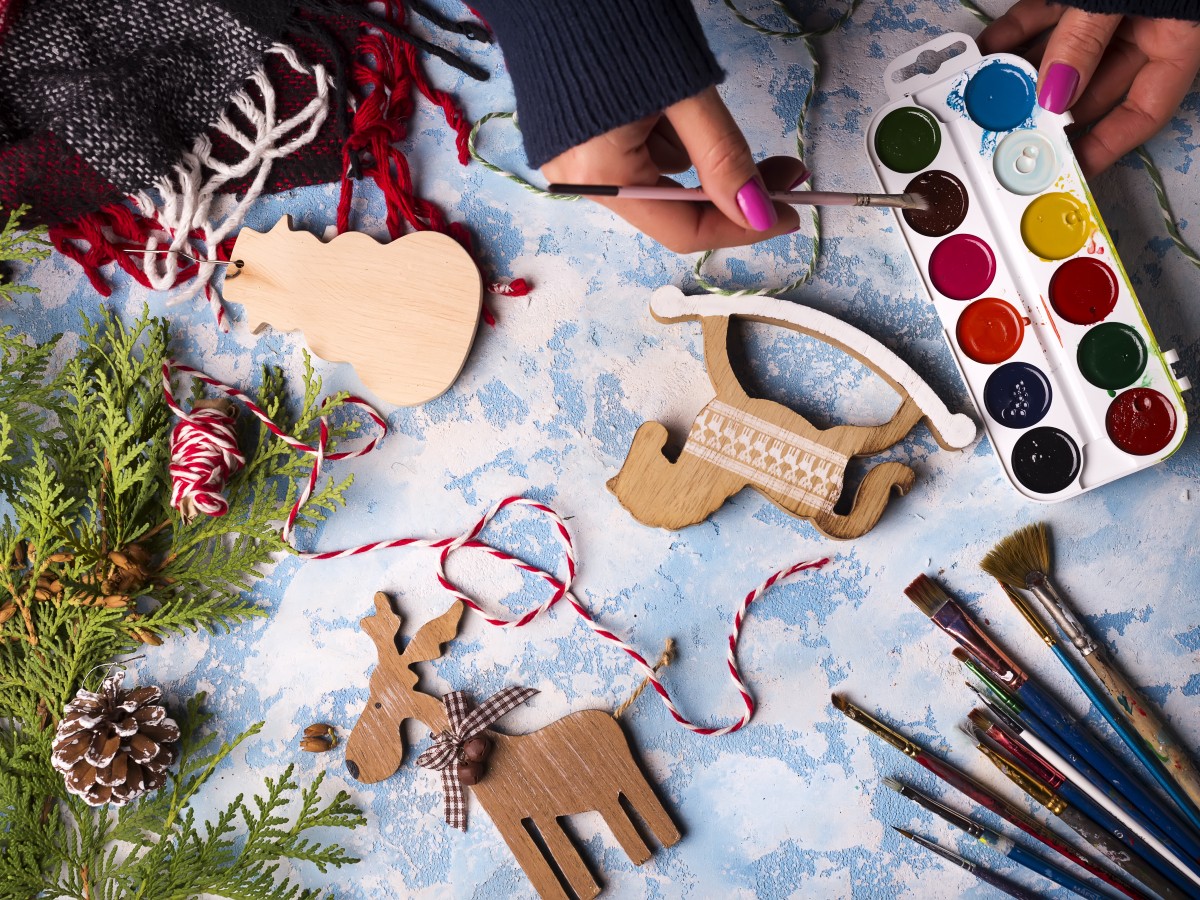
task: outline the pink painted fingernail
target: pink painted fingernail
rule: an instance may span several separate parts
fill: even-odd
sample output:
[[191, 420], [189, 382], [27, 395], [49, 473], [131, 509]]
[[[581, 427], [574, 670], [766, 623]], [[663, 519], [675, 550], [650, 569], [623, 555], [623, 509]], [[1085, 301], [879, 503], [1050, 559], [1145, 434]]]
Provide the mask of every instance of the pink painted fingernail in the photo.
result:
[[803, 171], [789, 187], [788, 190], [792, 191], [798, 188], [811, 178], [812, 173], [805, 167], [803, 167]]
[[777, 223], [778, 216], [773, 204], [762, 185], [753, 177], [737, 192], [736, 201], [751, 228], [757, 231], [767, 231]]
[[1039, 89], [1038, 98], [1039, 105], [1048, 111], [1057, 114], [1065, 111], [1072, 99], [1079, 82], [1079, 72], [1073, 67], [1064, 63], [1054, 63], [1048, 69]]

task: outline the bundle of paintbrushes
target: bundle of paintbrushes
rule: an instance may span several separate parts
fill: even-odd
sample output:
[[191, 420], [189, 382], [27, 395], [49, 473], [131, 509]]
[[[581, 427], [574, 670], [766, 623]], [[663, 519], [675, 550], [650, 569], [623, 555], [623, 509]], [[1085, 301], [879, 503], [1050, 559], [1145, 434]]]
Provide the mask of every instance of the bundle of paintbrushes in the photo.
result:
[[[982, 754], [1027, 795], [1079, 835], [1112, 865], [1110, 870], [1074, 850], [999, 796], [842, 697], [833, 697], [834, 706], [958, 790], [1111, 887], [1130, 897], [1200, 898], [1200, 776], [1180, 743], [1172, 738], [1161, 718], [1116, 668], [1106, 650], [1090, 637], [1051, 581], [1048, 537], [1043, 526], [1029, 526], [1003, 541], [984, 559], [983, 568], [1000, 580], [1005, 593], [1142, 767], [1141, 771], [1063, 708], [1053, 696], [1010, 658], [956, 600], [925, 575], [917, 577], [904, 593], [930, 620], [959, 644], [953, 653], [974, 679], [968, 684], [988, 710], [973, 710], [962, 728]], [[889, 778], [885, 784], [1009, 859], [1085, 897], [1110, 896], [1078, 876], [914, 788]], [[1031, 896], [1026, 890], [908, 830], [895, 830], [1012, 896]], [[1065, 640], [1061, 642], [1021, 592], [1036, 597]]]
[[[997, 718], [976, 711], [967, 729], [981, 750], [1002, 772], [1155, 895], [1166, 897], [1200, 897], [1200, 834], [1193, 826], [1195, 812], [1182, 785], [1172, 777], [1090, 682], [1020, 595], [1009, 589], [1009, 596], [1066, 667], [1167, 795], [1157, 793], [997, 646], [965, 609], [930, 579], [921, 575], [904, 591], [919, 609], [961, 646], [955, 653], [980, 683], [976, 689]], [[1102, 678], [1105, 686], [1120, 685], [1120, 696], [1138, 718], [1153, 719], [1146, 706], [1066, 608], [1048, 578], [1048, 550], [1026, 562], [1021, 555], [1030, 546], [1045, 548], [1044, 531], [1026, 530], [996, 550], [986, 565], [1011, 583], [1019, 570], [1021, 583], [1053, 610], [1051, 615]], [[1164, 739], [1165, 731], [1159, 726], [1154, 732], [1161, 742], [1152, 749], [1171, 761], [1176, 773], [1184, 772], [1185, 757], [1177, 744]]]

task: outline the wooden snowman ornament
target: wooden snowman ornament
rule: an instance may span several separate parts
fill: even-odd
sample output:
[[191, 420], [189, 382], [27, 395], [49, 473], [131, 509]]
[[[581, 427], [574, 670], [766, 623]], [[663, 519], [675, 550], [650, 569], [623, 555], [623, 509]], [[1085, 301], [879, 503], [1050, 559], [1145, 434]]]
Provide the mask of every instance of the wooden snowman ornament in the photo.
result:
[[282, 331], [302, 330], [314, 354], [327, 361], [352, 363], [362, 383], [382, 400], [401, 406], [419, 405], [444, 393], [461, 373], [481, 316], [483, 287], [479, 271], [464, 248], [447, 235], [431, 231], [415, 232], [385, 244], [364, 233], [348, 232], [325, 243], [306, 231], [292, 231], [290, 216], [285, 216], [266, 234], [245, 227], [239, 234], [231, 255], [240, 265], [240, 275], [225, 282], [224, 297], [243, 306], [256, 334], [268, 325]]
[[[872, 468], [863, 479], [848, 514], [833, 511], [842, 491], [845, 470], [850, 458], [879, 453], [901, 440], [923, 418], [943, 449], [960, 449], [975, 441], [977, 428], [970, 416], [951, 413], [923, 379], [889, 349], [861, 331], [836, 318], [798, 304], [762, 296], [718, 297], [686, 297], [676, 286], [659, 288], [651, 299], [651, 313], [663, 324], [699, 320], [703, 331], [705, 362], [716, 397], [699, 412], [676, 461], [663, 454], [668, 434], [659, 422], [646, 422], [637, 431], [622, 469], [607, 485], [623, 505], [640, 523], [674, 530], [703, 521], [743, 487], [752, 486], [788, 514], [809, 520], [824, 535], [841, 540], [860, 536], [876, 525], [894, 490], [904, 495], [914, 482], [914, 470], [899, 462], [886, 462]], [[822, 430], [779, 402], [749, 397], [739, 382], [728, 357], [729, 322], [734, 316], [810, 335], [846, 352], [888, 382], [903, 399], [890, 421], [878, 426], [841, 425]]]

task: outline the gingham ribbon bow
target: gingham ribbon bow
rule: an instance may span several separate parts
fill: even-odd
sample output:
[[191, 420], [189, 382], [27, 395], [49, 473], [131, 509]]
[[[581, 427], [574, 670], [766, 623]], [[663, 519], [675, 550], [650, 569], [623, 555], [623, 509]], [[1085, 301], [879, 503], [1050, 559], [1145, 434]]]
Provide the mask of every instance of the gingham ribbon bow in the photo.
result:
[[443, 696], [449, 724], [448, 729], [431, 736], [435, 743], [417, 758], [416, 763], [420, 766], [441, 771], [444, 795], [445, 821], [453, 827], [465, 831], [467, 823], [466, 806], [461, 784], [457, 774], [457, 766], [465, 744], [497, 720], [539, 692], [535, 689], [511, 685], [494, 694], [478, 707], [471, 709], [469, 697], [462, 691], [456, 691]]

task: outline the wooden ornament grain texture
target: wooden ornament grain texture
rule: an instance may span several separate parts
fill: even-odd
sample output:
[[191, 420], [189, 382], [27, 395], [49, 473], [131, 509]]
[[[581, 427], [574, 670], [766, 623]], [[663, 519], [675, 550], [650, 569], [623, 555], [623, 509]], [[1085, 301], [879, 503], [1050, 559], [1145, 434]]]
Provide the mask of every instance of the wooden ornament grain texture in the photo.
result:
[[[583, 710], [566, 716], [528, 734], [508, 735], [489, 730], [484, 732], [494, 743], [484, 780], [468, 789], [493, 821], [518, 862], [542, 898], [569, 898], [554, 870], [555, 865], [575, 897], [590, 898], [600, 893], [600, 885], [563, 826], [562, 817], [590, 811], [598, 812], [632, 862], [641, 865], [653, 854], [624, 805], [628, 803], [662, 847], [673, 846], [680, 838], [679, 831], [636, 762], [621, 724], [605, 710]], [[456, 632], [463, 605], [457, 602], [445, 613], [420, 628], [402, 654], [395, 644], [401, 623], [385, 593], [375, 594], [376, 612], [359, 623], [375, 643], [380, 661], [371, 676], [369, 700], [349, 739], [346, 754], [351, 773], [362, 782], [375, 782], [393, 775], [404, 754], [400, 726], [404, 718], [415, 717], [436, 734], [449, 727], [444, 706], [438, 698], [417, 689], [418, 676], [409, 668], [416, 663], [437, 658]]]
[[256, 332], [268, 325], [278, 330], [303, 332], [313, 353], [327, 361], [352, 363], [363, 385], [385, 402], [405, 406], [421, 404], [444, 393], [459, 376], [474, 339], [482, 308], [483, 280], [468, 253], [452, 237], [432, 231], [414, 232], [384, 245], [365, 233], [348, 232], [325, 243], [306, 231], [292, 231], [290, 217], [284, 217], [266, 234], [246, 228], [239, 233], [231, 258], [245, 262], [240, 275], [225, 282], [224, 297], [245, 307], [245, 318]]
[[[749, 298], [734, 298], [716, 307], [710, 299], [697, 306], [708, 314], [690, 311], [678, 289], [661, 289], [654, 298], [675, 314], [663, 315], [652, 307], [655, 317], [664, 322], [700, 321], [703, 333], [705, 362], [716, 396], [697, 416], [681, 453], [672, 461], [664, 453], [669, 434], [659, 422], [646, 422], [638, 429], [620, 472], [607, 485], [621, 503], [640, 523], [675, 530], [703, 521], [739, 490], [750, 485], [791, 516], [808, 519], [821, 533], [838, 540], [859, 537], [876, 525], [893, 492], [904, 495], [914, 483], [914, 470], [898, 462], [886, 462], [872, 467], [860, 484], [849, 511], [842, 515], [833, 509], [841, 497], [846, 465], [850, 459], [880, 453], [899, 441], [924, 417], [942, 446], [962, 446], [975, 436], [974, 424], [964, 416], [951, 416], [942, 404], [935, 414], [921, 408], [913, 394], [920, 394], [930, 406], [940, 406], [924, 382], [892, 356], [890, 368], [879, 365], [862, 347], [834, 339], [829, 333], [759, 311]], [[783, 404], [748, 396], [730, 365], [728, 349], [730, 317], [735, 317], [796, 331], [826, 342], [860, 361], [892, 386], [903, 399], [889, 421], [877, 426], [840, 425], [822, 430]], [[948, 439], [938, 425], [953, 433]]]

